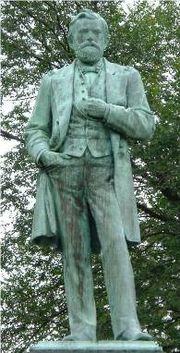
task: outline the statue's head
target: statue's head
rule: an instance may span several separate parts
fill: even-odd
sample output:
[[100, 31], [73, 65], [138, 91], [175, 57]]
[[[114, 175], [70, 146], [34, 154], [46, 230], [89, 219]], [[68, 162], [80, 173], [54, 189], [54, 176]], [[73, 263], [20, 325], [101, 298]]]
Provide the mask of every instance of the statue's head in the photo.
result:
[[98, 14], [90, 10], [84, 10], [74, 17], [70, 24], [69, 28], [68, 41], [70, 46], [74, 51], [78, 59], [83, 62], [88, 64], [92, 64], [98, 61], [103, 55], [105, 48], [107, 47], [109, 35], [108, 28], [106, 21]]

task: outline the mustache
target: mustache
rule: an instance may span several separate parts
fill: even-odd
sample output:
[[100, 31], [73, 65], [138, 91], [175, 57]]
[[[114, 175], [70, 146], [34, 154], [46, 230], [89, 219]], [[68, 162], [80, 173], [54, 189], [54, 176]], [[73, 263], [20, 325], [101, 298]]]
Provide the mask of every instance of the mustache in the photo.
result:
[[84, 42], [84, 43], [80, 45], [80, 49], [82, 49], [88, 46], [92, 46], [98, 49], [100, 49], [99, 45], [95, 42], [91, 41], [88, 41]]

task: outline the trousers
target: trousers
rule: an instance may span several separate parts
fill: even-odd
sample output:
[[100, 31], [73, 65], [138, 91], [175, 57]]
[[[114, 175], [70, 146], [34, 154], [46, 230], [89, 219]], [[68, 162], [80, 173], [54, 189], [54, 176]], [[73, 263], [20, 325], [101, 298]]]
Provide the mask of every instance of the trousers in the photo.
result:
[[[134, 280], [133, 272], [123, 229], [120, 211], [114, 189], [113, 170], [113, 156], [107, 156], [94, 158], [87, 149], [82, 157], [69, 157], [55, 175], [56, 183], [58, 182], [58, 197], [60, 198], [61, 228], [63, 253], [64, 275], [64, 280], [71, 334], [76, 336], [83, 333], [91, 339], [96, 339], [96, 312], [93, 289], [93, 282], [91, 266], [91, 252], [89, 218], [89, 211], [94, 219], [101, 247], [101, 252], [104, 275], [110, 308], [112, 327], [115, 339], [123, 332], [133, 328], [140, 329], [136, 311], [136, 302]], [[51, 178], [54, 177], [52, 172]]]

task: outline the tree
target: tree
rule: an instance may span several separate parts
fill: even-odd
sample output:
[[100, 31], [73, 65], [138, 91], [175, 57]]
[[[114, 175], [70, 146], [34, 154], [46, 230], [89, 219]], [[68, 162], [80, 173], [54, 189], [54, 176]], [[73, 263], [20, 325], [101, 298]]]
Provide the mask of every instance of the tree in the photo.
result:
[[[178, 70], [178, 39], [177, 35], [178, 5], [176, 1], [160, 0], [159, 4], [150, 5], [148, 1], [140, 1], [126, 13], [121, 1], [5, 1], [2, 10], [2, 48], [4, 59], [2, 64], [3, 76], [3, 101], [6, 105], [13, 102], [13, 109], [4, 115], [2, 126], [2, 134], [5, 139], [17, 139], [19, 145], [4, 157], [2, 188], [2, 209], [7, 220], [5, 227], [2, 248], [3, 255], [2, 264], [4, 271], [4, 278], [2, 298], [3, 302], [3, 336], [4, 342], [3, 353], [8, 352], [22, 353], [35, 341], [43, 339], [58, 339], [67, 334], [68, 328], [66, 303], [63, 285], [63, 276], [61, 255], [45, 249], [41, 250], [31, 246], [30, 237], [37, 174], [37, 170], [28, 156], [23, 144], [23, 129], [31, 112], [41, 75], [54, 68], [59, 68], [72, 61], [73, 55], [68, 46], [67, 39], [68, 25], [73, 14], [86, 7], [99, 11], [106, 19], [110, 27], [111, 39], [106, 55], [110, 61], [133, 66], [140, 70], [147, 91], [149, 103], [157, 116], [157, 128], [154, 138], [146, 144], [130, 141], [135, 183], [142, 230], [142, 244], [131, 251], [137, 290], [139, 316], [142, 324], [163, 346], [164, 352], [171, 353], [178, 351], [178, 338], [177, 333], [179, 314], [177, 291], [178, 279], [178, 203], [179, 199], [178, 188], [179, 184], [178, 171], [178, 99], [177, 92]], [[98, 313], [98, 337], [105, 339], [112, 338], [109, 313], [101, 265], [98, 257], [93, 257], [93, 269], [95, 281], [95, 291]]]

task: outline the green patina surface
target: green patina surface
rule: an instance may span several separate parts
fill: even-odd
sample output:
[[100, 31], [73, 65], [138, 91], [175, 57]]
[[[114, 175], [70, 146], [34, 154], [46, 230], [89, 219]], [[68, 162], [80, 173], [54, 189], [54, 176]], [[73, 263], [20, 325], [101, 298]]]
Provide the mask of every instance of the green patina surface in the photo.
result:
[[37, 352], [42, 353], [52, 353], [59, 352], [63, 353], [70, 352], [74, 353], [75, 352], [79, 352], [83, 353], [85, 352], [92, 353], [90, 352], [96, 353], [100, 352], [107, 353], [119, 352], [120, 353], [148, 353], [152, 352], [161, 353], [162, 349], [154, 342], [132, 342], [134, 341], [126, 342], [116, 342], [112, 341], [104, 342], [106, 341], [101, 341], [97, 343], [91, 343], [83, 342], [79, 343], [77, 342], [73, 343], [51, 342], [41, 342], [37, 345], [31, 346], [31, 352], [33, 353]]
[[101, 250], [106, 286], [109, 299], [114, 337], [127, 340], [148, 340], [152, 338], [147, 334], [142, 333], [136, 311], [136, 303], [133, 274], [126, 242], [140, 243], [140, 235], [127, 139], [145, 140], [152, 137], [154, 130], [154, 118], [147, 101], [140, 75], [136, 69], [108, 62], [102, 55], [108, 43], [108, 30], [106, 22], [97, 14], [90, 11], [83, 11], [70, 23], [69, 43], [76, 56], [76, 60], [70, 65], [46, 75], [43, 78], [33, 113], [26, 129], [25, 135], [28, 151], [40, 169], [35, 210], [33, 223], [32, 238], [35, 243], [42, 245], [50, 244], [63, 251], [65, 285], [71, 333], [67, 340], [83, 340], [92, 341], [96, 339], [96, 316], [90, 258], [91, 251], [99, 252]]

